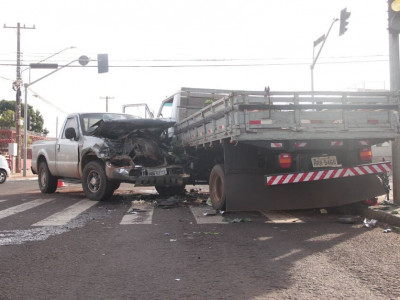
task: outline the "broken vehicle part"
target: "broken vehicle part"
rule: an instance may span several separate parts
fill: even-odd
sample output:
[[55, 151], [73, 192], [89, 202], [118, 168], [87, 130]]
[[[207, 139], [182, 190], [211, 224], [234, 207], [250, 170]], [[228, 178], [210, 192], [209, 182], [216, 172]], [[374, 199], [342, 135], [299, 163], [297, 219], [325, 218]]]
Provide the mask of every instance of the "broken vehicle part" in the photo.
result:
[[376, 226], [378, 221], [375, 219], [370, 219], [370, 220], [366, 218], [365, 218], [363, 222], [364, 225], [363, 226], [367, 228], [372, 228]]

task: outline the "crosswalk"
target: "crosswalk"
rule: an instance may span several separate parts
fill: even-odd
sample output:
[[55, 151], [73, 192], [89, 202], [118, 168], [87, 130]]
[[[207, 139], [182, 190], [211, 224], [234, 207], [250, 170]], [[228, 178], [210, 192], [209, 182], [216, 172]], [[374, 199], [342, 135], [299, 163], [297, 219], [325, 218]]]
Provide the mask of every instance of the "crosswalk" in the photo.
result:
[[53, 199], [38, 199], [25, 203], [0, 211], [0, 220], [9, 216], [17, 214], [44, 204], [48, 202], [55, 200]]
[[[217, 213], [215, 210], [208, 206], [189, 205], [189, 209], [193, 217], [197, 224], [225, 224], [260, 220], [265, 223], [283, 224], [294, 223], [303, 223], [306, 221], [287, 212], [277, 211], [261, 211], [257, 213], [259, 217], [254, 220], [248, 217], [244, 217], [237, 213], [233, 215]], [[56, 226], [64, 226], [75, 219], [88, 210], [93, 209], [100, 205], [99, 202], [83, 199], [73, 204], [30, 225], [33, 227]], [[128, 225], [149, 224], [153, 223], [154, 212], [157, 208], [152, 203], [146, 202], [132, 201], [128, 210], [126, 210], [119, 223], [121, 225]], [[36, 199], [0, 210], [0, 220], [25, 212], [29, 210], [49, 203], [53, 201], [59, 201], [55, 198], [50, 198], [46, 199]], [[8, 200], [0, 199], [0, 203], [5, 203]]]
[[60, 226], [65, 225], [73, 219], [96, 204], [98, 204], [96, 202], [87, 200], [82, 200], [64, 209], [60, 212], [54, 214], [48, 217], [43, 220], [33, 224], [32, 226]]

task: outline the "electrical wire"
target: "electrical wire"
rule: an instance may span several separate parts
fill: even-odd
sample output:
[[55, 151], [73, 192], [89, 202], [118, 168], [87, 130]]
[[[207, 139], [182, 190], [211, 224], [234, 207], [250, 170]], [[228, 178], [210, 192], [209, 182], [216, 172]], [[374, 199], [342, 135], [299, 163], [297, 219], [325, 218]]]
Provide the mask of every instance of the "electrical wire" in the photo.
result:
[[[289, 62], [287, 63], [261, 63], [225, 64], [185, 64], [163, 65], [116, 65], [109, 65], [109, 68], [187, 68], [210, 67], [252, 67], [275, 66], [289, 66], [310, 65], [310, 62]], [[387, 62], [388, 62], [388, 59], [376, 59], [374, 60], [357, 60], [343, 61], [321, 62], [317, 63], [320, 65], [338, 64], [361, 63]], [[74, 68], [78, 67], [89, 68], [98, 66], [90, 66], [70, 65], [69, 67]], [[0, 63], [0, 66], [4, 66], [15, 67], [17, 64]], [[21, 67], [29, 67], [29, 64], [21, 64]], [[59, 65], [60, 67], [63, 65]]]

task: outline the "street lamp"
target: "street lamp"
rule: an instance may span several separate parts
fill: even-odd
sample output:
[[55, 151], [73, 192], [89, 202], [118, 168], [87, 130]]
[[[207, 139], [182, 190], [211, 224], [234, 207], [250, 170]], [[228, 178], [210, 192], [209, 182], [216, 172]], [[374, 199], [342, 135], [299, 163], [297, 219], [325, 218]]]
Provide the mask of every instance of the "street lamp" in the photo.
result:
[[[310, 64], [311, 74], [311, 91], [314, 92], [314, 68], [316, 63], [328, 37], [331, 30], [335, 22], [336, 22], [340, 19], [334, 18], [326, 35], [323, 35], [315, 41], [314, 40], [313, 49], [313, 61], [311, 65]], [[322, 44], [316, 56], [315, 58], [314, 55], [315, 47], [322, 42]]]
[[[89, 58], [85, 56], [82, 56], [70, 62], [69, 63], [58, 68], [58, 64], [30, 64], [30, 68], [43, 68], [47, 69], [52, 68], [56, 68], [55, 70], [39, 78], [32, 82], [24, 84], [25, 91], [24, 112], [25, 118], [27, 118], [27, 91], [29, 87], [38, 82], [44, 79], [66, 67], [67, 67], [73, 63], [79, 61], [79, 62], [82, 66], [86, 65], [89, 61]], [[25, 178], [26, 174], [26, 170], [27, 148], [27, 122], [24, 122], [24, 138], [23, 153], [23, 175]]]
[[[69, 47], [67, 47], [45, 58], [38, 62], [38, 64], [39, 64], [69, 49], [73, 49], [77, 47], [71, 46]], [[24, 155], [23, 176], [26, 176], [26, 145], [27, 133], [24, 126], [25, 137], [24, 140]], [[27, 123], [27, 105], [25, 100], [25, 106], [24, 111], [25, 119], [26, 119], [24, 123]], [[18, 144], [18, 152], [20, 153], [21, 146], [19, 138], [17, 142]], [[25, 71], [29, 69], [30, 71], [31, 67], [28, 67], [20, 72], [20, 74]], [[31, 80], [31, 75], [29, 70], [29, 83]], [[22, 88], [22, 79], [19, 84]], [[18, 123], [18, 127], [19, 129], [19, 125]], [[20, 160], [20, 155], [19, 158]]]
[[[315, 65], [328, 37], [333, 26], [335, 22], [339, 21], [339, 19], [338, 18], [334, 18], [332, 22], [326, 35], [323, 35], [316, 40], [314, 41], [313, 48], [313, 61], [311, 65], [310, 64], [311, 74], [311, 91], [314, 92], [314, 69]], [[339, 36], [343, 35], [347, 30], [348, 20], [351, 14], [349, 11], [348, 13], [346, 8], [344, 8], [341, 12], [340, 17], [340, 21]], [[315, 48], [315, 47], [322, 42], [322, 44], [320, 48], [315, 58], [314, 56]]]

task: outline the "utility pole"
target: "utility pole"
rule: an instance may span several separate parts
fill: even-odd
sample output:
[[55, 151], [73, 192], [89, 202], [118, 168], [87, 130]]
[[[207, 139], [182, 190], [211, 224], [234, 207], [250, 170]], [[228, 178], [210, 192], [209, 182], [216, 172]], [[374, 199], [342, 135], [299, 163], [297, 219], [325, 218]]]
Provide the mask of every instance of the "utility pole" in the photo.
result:
[[100, 99], [105, 99], [106, 101], [106, 112], [108, 112], [108, 100], [110, 99], [114, 99], [114, 97], [111, 97], [108, 96], [104, 97], [100, 97]]
[[[17, 150], [16, 168], [16, 172], [19, 173], [21, 172], [21, 163], [22, 143], [20, 125], [21, 127], [21, 88], [22, 84], [21, 71], [21, 62], [20, 39], [20, 29], [36, 29], [35, 26], [31, 27], [26, 27], [25, 24], [22, 28], [19, 22], [16, 27], [12, 26], [6, 26], [4, 23], [4, 28], [9, 29], [17, 29], [17, 63], [16, 76], [16, 80], [13, 84], [13, 88], [16, 92], [16, 106], [15, 111], [16, 133], [16, 140], [18, 151]], [[27, 119], [27, 116], [24, 117]]]

